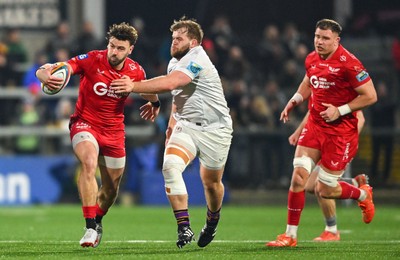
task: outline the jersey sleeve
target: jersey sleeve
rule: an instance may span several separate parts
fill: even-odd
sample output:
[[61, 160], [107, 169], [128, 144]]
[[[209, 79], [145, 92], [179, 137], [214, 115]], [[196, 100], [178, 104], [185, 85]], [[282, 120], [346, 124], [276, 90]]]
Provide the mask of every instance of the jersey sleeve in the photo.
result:
[[82, 54], [74, 57], [67, 61], [71, 66], [73, 71], [73, 74], [81, 74], [84, 70], [85, 67], [89, 67], [92, 65], [93, 61], [93, 60], [91, 57], [95, 56], [94, 51], [92, 51], [86, 54]]
[[200, 64], [195, 58], [197, 56], [191, 55], [187, 55], [181, 59], [177, 64], [175, 69], [184, 73], [192, 79], [192, 80], [197, 77], [203, 68]]
[[353, 59], [352, 61], [347, 64], [346, 65], [347, 79], [353, 88], [356, 88], [364, 84], [370, 80], [370, 78], [369, 74], [360, 61], [356, 59]]

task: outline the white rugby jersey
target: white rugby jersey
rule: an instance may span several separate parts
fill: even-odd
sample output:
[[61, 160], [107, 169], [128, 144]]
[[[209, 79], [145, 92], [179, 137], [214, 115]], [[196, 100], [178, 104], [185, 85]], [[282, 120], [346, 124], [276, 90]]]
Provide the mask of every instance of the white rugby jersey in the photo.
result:
[[168, 65], [168, 74], [175, 70], [181, 71], [190, 77], [193, 80], [187, 85], [176, 89], [171, 92], [173, 96], [173, 101], [177, 108], [176, 112], [173, 116], [177, 121], [188, 122], [188, 127], [193, 126], [198, 129], [200, 127], [204, 130], [210, 130], [225, 127], [232, 128], [232, 122], [219, 75], [217, 70], [204, 50], [202, 46], [198, 46], [193, 48], [183, 57], [179, 60], [172, 58]]

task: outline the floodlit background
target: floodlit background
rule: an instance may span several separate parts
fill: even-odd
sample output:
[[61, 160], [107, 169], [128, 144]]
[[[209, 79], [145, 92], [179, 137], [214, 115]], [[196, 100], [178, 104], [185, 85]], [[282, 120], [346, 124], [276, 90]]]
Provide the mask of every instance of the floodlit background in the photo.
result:
[[[399, 101], [400, 79], [400, 2], [391, 0], [329, 0], [325, 1], [255, 0], [240, 1], [236, 0], [167, 1], [99, 0], [0, 0], [0, 205], [22, 205], [79, 202], [75, 181], [78, 165], [72, 153], [67, 126], [76, 101], [79, 78], [74, 76], [66, 89], [54, 96], [44, 96], [33, 74], [39, 64], [67, 59], [94, 49], [106, 49], [105, 34], [112, 23], [129, 22], [139, 31], [139, 38], [132, 55], [145, 69], [148, 78], [165, 73], [169, 57], [170, 34], [169, 27], [174, 20], [186, 15], [199, 21], [205, 32], [203, 44], [221, 75], [231, 113], [234, 120], [235, 133], [225, 175], [227, 190], [225, 201], [234, 204], [248, 204], [285, 203], [292, 169], [293, 147], [289, 146], [287, 138], [299, 123], [306, 111], [306, 104], [296, 108], [289, 124], [282, 125], [278, 116], [289, 98], [293, 95], [304, 74], [304, 58], [313, 48], [313, 34], [316, 21], [323, 18], [334, 18], [343, 25], [342, 44], [363, 62], [373, 79], [379, 96], [379, 102], [366, 110], [366, 125], [361, 135], [358, 154], [351, 165], [351, 174], [367, 173], [381, 202], [396, 202], [400, 183]], [[162, 113], [154, 124], [141, 121], [138, 109], [143, 101], [136, 95], [132, 95], [126, 107], [127, 166], [118, 203], [128, 204], [161, 205], [167, 204], [163, 189], [163, 182], [160, 169], [162, 158], [165, 129], [169, 114], [170, 94], [162, 94]], [[186, 170], [185, 176], [189, 189], [191, 204], [204, 204], [203, 192], [198, 178], [198, 160]]]

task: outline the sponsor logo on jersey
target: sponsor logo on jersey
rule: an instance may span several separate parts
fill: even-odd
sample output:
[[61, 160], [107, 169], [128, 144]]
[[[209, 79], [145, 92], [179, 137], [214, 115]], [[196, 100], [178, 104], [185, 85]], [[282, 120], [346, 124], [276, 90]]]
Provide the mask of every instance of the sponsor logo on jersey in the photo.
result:
[[343, 62], [346, 61], [347, 58], [345, 57], [347, 56], [341, 55], [339, 59], [341, 59], [339, 60]]
[[82, 60], [88, 58], [88, 54], [82, 54], [77, 56], [78, 60]]
[[109, 97], [118, 98], [118, 99], [124, 96], [127, 96], [129, 93], [116, 94], [115, 91], [111, 90], [104, 82], [97, 82], [93, 87], [94, 92], [99, 96], [105, 96], [105, 95]]
[[357, 72], [361, 72], [362, 70], [363, 69], [358, 66], [354, 66], [354, 70]]
[[195, 77], [198, 76], [199, 73], [202, 69], [202, 67], [198, 64], [192, 61], [191, 61], [187, 68], [188, 70], [192, 72]]
[[335, 162], [331, 160], [331, 162], [330, 162], [333, 167], [337, 167], [338, 166], [338, 162]]
[[135, 64], [131, 63], [130, 62], [129, 66], [131, 70], [136, 70], [137, 68]]
[[335, 85], [335, 82], [329, 82], [326, 78], [320, 77], [318, 77], [314, 75], [310, 77], [310, 83], [316, 90], [317, 88], [324, 89], [329, 89], [330, 87]]
[[362, 71], [358, 74], [356, 76], [357, 80], [360, 82], [366, 79], [369, 75], [364, 69], [363, 71]]
[[328, 67], [329, 73], [336, 74], [338, 71], [339, 73], [340, 68], [334, 68], [330, 66]]

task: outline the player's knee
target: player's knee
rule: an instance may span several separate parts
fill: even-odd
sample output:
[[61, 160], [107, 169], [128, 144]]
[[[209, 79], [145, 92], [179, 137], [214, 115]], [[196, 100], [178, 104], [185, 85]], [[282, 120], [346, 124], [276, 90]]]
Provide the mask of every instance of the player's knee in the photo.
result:
[[310, 174], [315, 166], [315, 164], [313, 160], [309, 157], [305, 156], [300, 156], [302, 157], [295, 157], [293, 160], [293, 167], [296, 168], [301, 168], [305, 169], [308, 173], [309, 174]]
[[308, 179], [308, 174], [302, 172], [295, 168], [291, 181], [291, 188], [294, 190], [301, 190], [305, 189], [306, 184]]
[[186, 186], [183, 178], [182, 174], [186, 166], [183, 159], [176, 155], [172, 154], [167, 154], [164, 158], [163, 168], [162, 171], [164, 177], [165, 187], [167, 195], [180, 195], [187, 194]]
[[306, 192], [311, 194], [315, 194], [315, 186], [313, 185], [309, 185], [307, 181], [306, 187], [305, 185], [305, 190]]
[[[331, 174], [327, 172], [321, 167], [319, 170], [318, 179], [320, 182], [330, 187], [334, 187], [338, 186], [338, 180], [341, 176], [342, 175], [337, 175]], [[329, 196], [328, 192], [320, 191], [320, 195], [323, 197]]]

